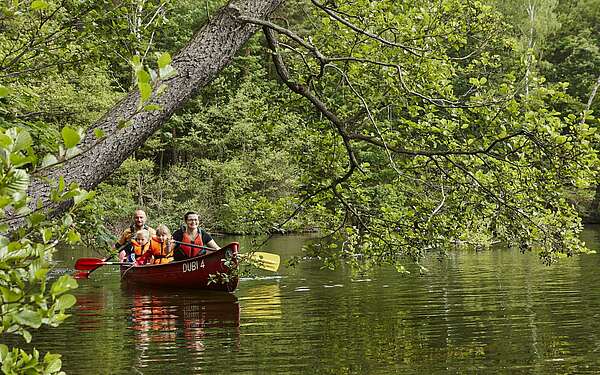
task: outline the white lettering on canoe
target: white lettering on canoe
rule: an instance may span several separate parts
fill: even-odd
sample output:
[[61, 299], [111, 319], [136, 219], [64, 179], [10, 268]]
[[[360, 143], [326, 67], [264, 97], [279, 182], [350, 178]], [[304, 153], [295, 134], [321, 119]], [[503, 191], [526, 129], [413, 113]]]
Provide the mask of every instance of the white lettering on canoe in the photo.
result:
[[200, 264], [200, 267], [203, 268], [205, 267], [204, 260], [202, 260]]
[[183, 272], [192, 272], [198, 270], [198, 261], [195, 261], [191, 262], [183, 263], [182, 268], [183, 266]]

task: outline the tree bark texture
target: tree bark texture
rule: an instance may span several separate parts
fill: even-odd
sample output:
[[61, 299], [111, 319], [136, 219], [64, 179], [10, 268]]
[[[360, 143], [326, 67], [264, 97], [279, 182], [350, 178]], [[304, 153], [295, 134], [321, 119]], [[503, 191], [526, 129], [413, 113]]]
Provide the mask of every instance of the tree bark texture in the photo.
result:
[[[116, 169], [185, 103], [200, 89], [210, 83], [232, 60], [236, 53], [257, 30], [257, 26], [239, 21], [239, 15], [266, 19], [284, 0], [234, 0], [222, 8], [196, 33], [188, 44], [174, 56], [171, 65], [177, 71], [176, 75], [164, 82], [169, 88], [151, 103], [160, 105], [160, 110], [138, 112], [140, 96], [137, 90], [131, 92], [111, 109], [98, 121], [90, 127], [80, 147], [83, 151], [80, 155], [39, 175], [35, 176], [29, 190], [33, 205], [40, 201], [46, 207], [50, 208], [49, 201], [50, 188], [48, 181], [55, 181], [62, 175], [67, 183], [75, 182], [85, 189], [93, 189]], [[93, 134], [97, 127], [105, 132], [105, 138], [100, 143]], [[129, 126], [120, 128], [118, 124], [131, 119]]]

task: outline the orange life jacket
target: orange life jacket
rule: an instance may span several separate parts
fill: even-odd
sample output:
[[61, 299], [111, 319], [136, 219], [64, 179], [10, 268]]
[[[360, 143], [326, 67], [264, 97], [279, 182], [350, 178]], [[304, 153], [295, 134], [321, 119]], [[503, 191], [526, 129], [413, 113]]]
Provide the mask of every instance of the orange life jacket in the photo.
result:
[[148, 242], [143, 246], [140, 245], [137, 241], [133, 240], [131, 242], [133, 249], [133, 251], [137, 257], [145, 253], [150, 247], [150, 242]]
[[150, 251], [153, 257], [153, 264], [158, 264], [167, 263], [173, 259], [167, 256], [171, 255], [170, 253], [170, 249], [167, 242], [162, 242], [157, 236], [151, 238], [150, 245]]
[[[199, 229], [196, 237], [193, 242], [186, 230], [183, 233], [182, 240], [181, 242], [192, 244], [199, 246], [203, 246], [202, 235]], [[197, 247], [193, 247], [182, 244], [179, 245], [184, 254], [189, 258], [197, 256], [203, 249]]]

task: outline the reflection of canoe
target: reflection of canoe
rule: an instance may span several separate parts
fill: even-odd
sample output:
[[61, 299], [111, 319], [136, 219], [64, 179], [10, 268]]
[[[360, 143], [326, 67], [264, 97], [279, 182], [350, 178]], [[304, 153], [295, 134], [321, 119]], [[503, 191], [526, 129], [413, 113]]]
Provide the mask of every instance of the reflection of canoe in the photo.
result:
[[170, 352], [179, 353], [184, 346], [192, 352], [200, 352], [205, 350], [206, 337], [207, 331], [218, 327], [220, 334], [231, 338], [235, 345], [239, 346], [240, 307], [237, 299], [234, 294], [189, 290], [178, 290], [159, 288], [149, 289], [141, 285], [137, 287], [124, 287], [123, 291], [131, 303], [131, 319], [128, 320], [130, 329], [135, 330], [136, 347], [140, 352], [140, 366], [144, 367], [156, 362], [157, 358], [154, 354], [147, 354], [145, 350], [149, 348], [152, 343], [159, 343], [161, 353], [166, 354]]
[[[204, 255], [180, 261], [175, 261], [164, 264], [148, 265], [131, 267], [127, 266], [121, 266], [122, 279], [129, 283], [182, 288], [216, 290], [232, 292], [236, 289], [239, 281], [237, 276], [234, 272], [237, 265], [237, 255], [239, 247], [238, 242], [233, 242], [217, 251]], [[211, 276], [216, 282], [211, 282]]]

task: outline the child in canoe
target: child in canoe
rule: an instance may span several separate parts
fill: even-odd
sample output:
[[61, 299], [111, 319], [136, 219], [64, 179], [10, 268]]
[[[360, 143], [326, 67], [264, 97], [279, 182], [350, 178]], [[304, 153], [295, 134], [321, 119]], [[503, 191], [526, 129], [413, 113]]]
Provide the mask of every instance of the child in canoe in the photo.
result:
[[173, 259], [172, 255], [173, 245], [170, 230], [164, 225], [162, 224], [156, 227], [156, 235], [150, 239], [148, 248], [141, 256], [136, 259], [136, 263], [139, 265], [148, 264], [162, 264], [171, 262]]
[[132, 238], [127, 246], [122, 250], [118, 254], [120, 262], [134, 262], [141, 256], [150, 249], [150, 245], [149, 241], [150, 237], [150, 232], [146, 229], [142, 229], [135, 232]]

